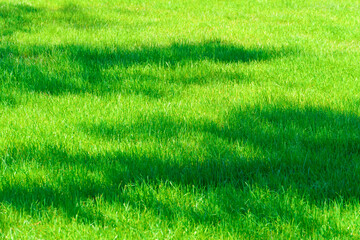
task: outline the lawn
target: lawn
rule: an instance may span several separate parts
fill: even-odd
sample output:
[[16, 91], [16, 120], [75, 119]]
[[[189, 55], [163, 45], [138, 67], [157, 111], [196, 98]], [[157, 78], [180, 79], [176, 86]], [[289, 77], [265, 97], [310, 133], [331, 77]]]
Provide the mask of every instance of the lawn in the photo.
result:
[[301, 239], [360, 239], [360, 3], [356, 0], [226, 0], [71, 0], [0, 0], [0, 238], [9, 239]]

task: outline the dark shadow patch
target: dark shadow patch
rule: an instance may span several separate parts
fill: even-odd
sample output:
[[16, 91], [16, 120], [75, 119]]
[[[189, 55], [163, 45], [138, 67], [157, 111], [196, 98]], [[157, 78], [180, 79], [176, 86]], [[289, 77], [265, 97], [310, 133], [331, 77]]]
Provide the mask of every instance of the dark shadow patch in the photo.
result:
[[[271, 106], [266, 108], [257, 108], [251, 107], [243, 109], [235, 108], [223, 124], [203, 123], [192, 124], [175, 120], [162, 115], [140, 120], [141, 124], [135, 124], [131, 126], [112, 125], [104, 123], [86, 128], [82, 126], [82, 130], [97, 137], [108, 139], [117, 140], [134, 136], [134, 140], [145, 140], [152, 137], [159, 142], [176, 141], [183, 132], [188, 138], [193, 134], [205, 134], [204, 141], [200, 143], [202, 150], [201, 154], [194, 152], [189, 154], [182, 145], [178, 145], [180, 154], [173, 152], [168, 156], [155, 153], [149, 155], [133, 156], [120, 155], [116, 157], [127, 166], [126, 168], [137, 176], [143, 176], [147, 179], [162, 179], [186, 185], [194, 185], [204, 187], [230, 184], [235, 187], [241, 187], [245, 183], [255, 184], [278, 191], [285, 189], [294, 189], [301, 195], [308, 196], [313, 200], [320, 203], [327, 199], [353, 199], [360, 195], [360, 189], [355, 183], [359, 182], [360, 164], [360, 121], [358, 116], [348, 113], [335, 112], [329, 109], [285, 107], [280, 109]], [[252, 146], [253, 159], [243, 156], [236, 150], [236, 146], [246, 146]], [[192, 156], [203, 156], [200, 160]], [[137, 165], [136, 162], [149, 164]]]
[[[210, 82], [219, 80], [232, 82], [251, 81], [240, 73], [235, 78], [233, 73], [218, 70], [214, 73], [212, 70], [199, 72], [197, 67], [188, 67], [193, 63], [207, 61], [215, 63], [244, 64], [259, 61], [268, 61], [274, 58], [286, 56], [293, 51], [285, 49], [247, 48], [217, 41], [210, 42], [174, 44], [162, 47], [145, 47], [131, 50], [118, 47], [110, 48], [92, 48], [78, 45], [48, 47], [42, 46], [33, 46], [20, 49], [14, 46], [0, 47], [0, 53], [3, 60], [0, 67], [13, 76], [15, 81], [26, 90], [56, 95], [70, 93], [76, 94], [85, 92], [99, 95], [111, 93], [140, 94], [151, 97], [158, 98], [173, 94], [184, 86], [191, 84], [206, 84]], [[148, 72], [144, 69], [150, 66], [154, 68], [152, 72]], [[107, 72], [115, 71], [116, 74]]]
[[[294, 54], [297, 50], [284, 48], [254, 47], [248, 48], [219, 40], [213, 41], [191, 42], [176, 42], [170, 45], [139, 46], [132, 48], [126, 48], [118, 46], [106, 47], [93, 47], [81, 45], [35, 46], [20, 46], [5, 44], [0, 47], [0, 70], [5, 72], [12, 77], [9, 82], [13, 84], [14, 88], [19, 87], [26, 91], [37, 92], [56, 95], [88, 93], [99, 95], [116, 93], [144, 95], [155, 99], [173, 95], [179, 92], [185, 86], [191, 84], [205, 84], [215, 81], [242, 82], [249, 82], [248, 76], [244, 76], [240, 73], [230, 73], [220, 70], [204, 69], [188, 66], [205, 62], [220, 64], [250, 64], [254, 62], [270, 61], [275, 58], [284, 57]], [[7, 36], [19, 31], [30, 31], [37, 21], [43, 21], [44, 18], [51, 19], [55, 22], [77, 28], [105, 27], [107, 23], [90, 14], [90, 10], [71, 3], [66, 4], [56, 9], [35, 8], [25, 4], [8, 4], [2, 3], [0, 7], [0, 18], [4, 19], [4, 25], [0, 30], [0, 35]], [[145, 71], [148, 66], [153, 71]]]
[[[115, 24], [108, 21], [104, 21], [104, 20], [91, 14], [90, 10], [81, 8], [80, 6], [70, 3], [64, 5], [57, 9], [38, 8], [24, 3], [18, 4], [0, 3], [0, 19], [4, 22], [0, 26], [0, 36], [10, 36], [17, 32], [24, 32], [29, 33], [35, 29], [39, 29], [49, 21], [52, 21], [58, 25], [62, 25], [81, 30], [101, 28], [107, 27], [110, 24]], [[45, 24], [36, 24], [37, 21]]]
[[71, 46], [69, 50], [74, 59], [86, 65], [90, 65], [94, 64], [101, 66], [121, 65], [126, 67], [134, 65], [150, 64], [154, 64], [170, 67], [180, 63], [189, 62], [206, 61], [230, 63], [247, 63], [257, 61], [266, 61], [274, 58], [287, 56], [291, 54], [292, 50], [288, 49], [272, 49], [260, 47], [247, 48], [218, 40], [212, 41], [205, 41], [197, 43], [174, 43], [169, 46], [142, 46], [135, 49], [113, 48], [96, 49], [82, 46]]
[[12, 4], [0, 3], [0, 18], [4, 22], [0, 26], [0, 36], [8, 36], [13, 34], [18, 31], [27, 32], [31, 32], [31, 27], [32, 19], [35, 15], [40, 13], [42, 11], [38, 8], [36, 8], [26, 4]]
[[247, 175], [252, 175], [251, 180], [256, 182], [257, 178], [265, 180], [265, 184], [273, 189], [296, 189], [302, 194], [309, 195], [315, 201], [322, 202], [326, 199], [348, 199], [357, 198], [360, 193], [360, 189], [355, 183], [359, 181], [360, 165], [360, 121], [358, 117], [352, 114], [334, 112], [330, 109], [298, 108], [287, 108], [279, 109], [275, 107], [263, 108], [234, 109], [223, 127], [213, 126], [206, 126], [209, 132], [220, 138], [227, 140], [229, 144], [236, 143], [249, 144], [260, 150], [262, 157], [246, 170]]
[[[53, 175], [51, 183], [31, 182], [3, 182], [0, 194], [0, 201], [6, 202], [19, 209], [31, 212], [34, 207], [40, 210], [50, 206], [60, 209], [70, 218], [76, 217], [86, 224], [93, 223], [103, 225], [113, 224], [113, 219], [109, 219], [92, 207], [86, 207], [86, 202], [93, 206], [99, 200], [109, 203], [115, 202], [126, 204], [140, 211], [150, 210], [171, 223], [180, 214], [191, 222], [216, 226], [224, 221], [225, 217], [235, 221], [241, 215], [250, 214], [265, 222], [280, 218], [284, 221], [295, 221], [297, 226], [305, 229], [310, 227], [319, 229], [323, 226], [303, 211], [294, 212], [291, 202], [279, 199], [286, 194], [300, 196], [309, 203], [322, 207], [330, 200], [346, 202], [357, 199], [360, 194], [360, 188], [357, 183], [360, 175], [360, 121], [358, 116], [348, 113], [337, 112], [330, 109], [286, 107], [269, 106], [264, 108], [253, 107], [233, 109], [222, 123], [179, 121], [165, 114], [147, 116], [129, 125], [102, 123], [91, 126], [81, 125], [80, 129], [90, 135], [110, 141], [120, 141], [125, 137], [134, 142], [152, 138], [163, 147], [169, 142], [176, 143], [172, 148], [147, 150], [139, 147], [125, 151], [115, 151], [93, 154], [83, 151], [73, 153], [60, 146], [45, 146], [40, 149], [35, 147], [13, 146], [1, 154], [3, 159], [1, 164], [10, 167], [25, 162], [34, 162]], [[203, 210], [189, 206], [172, 209], [171, 203], [164, 203], [149, 193], [130, 194], [126, 188], [137, 183], [144, 184], [158, 191], [163, 184], [175, 184], [188, 191], [193, 187], [215, 206], [213, 210]], [[191, 134], [203, 134], [204, 138], [199, 143], [199, 150], [189, 149], [178, 140], [184, 137], [183, 133], [188, 133], [187, 137], [191, 140]], [[255, 196], [250, 186], [277, 194], [276, 198], [262, 199]], [[236, 146], [252, 145], [254, 150], [252, 158], [246, 157], [236, 150]]]

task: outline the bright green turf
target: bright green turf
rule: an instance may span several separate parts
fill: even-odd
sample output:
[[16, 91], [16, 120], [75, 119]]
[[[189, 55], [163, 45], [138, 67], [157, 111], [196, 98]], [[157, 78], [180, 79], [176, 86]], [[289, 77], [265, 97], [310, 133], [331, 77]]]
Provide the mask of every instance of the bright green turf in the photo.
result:
[[213, 0], [71, 0], [0, 0], [0, 238], [16, 239], [173, 239], [323, 238], [360, 239], [360, 3], [356, 0], [231, 0], [227, 1]]

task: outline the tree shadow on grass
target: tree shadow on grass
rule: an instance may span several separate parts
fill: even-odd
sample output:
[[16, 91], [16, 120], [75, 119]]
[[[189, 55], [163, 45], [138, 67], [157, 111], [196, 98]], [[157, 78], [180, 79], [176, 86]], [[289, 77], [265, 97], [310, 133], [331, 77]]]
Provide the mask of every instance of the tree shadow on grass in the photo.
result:
[[[47, 46], [43, 45], [21, 46], [6, 44], [0, 45], [0, 69], [8, 76], [7, 83], [11, 83], [8, 87], [19, 88], [26, 92], [44, 93], [53, 95], [89, 93], [99, 95], [112, 93], [133, 94], [139, 94], [154, 98], [172, 96], [188, 85], [193, 84], [205, 84], [215, 82], [251, 82], [251, 78], [238, 70], [226, 71], [224, 65], [250, 64], [256, 62], [264, 62], [296, 53], [297, 49], [262, 47], [246, 47], [219, 40], [191, 42], [176, 42], [166, 45], [127, 47], [118, 46], [106, 47], [94, 47], [83, 45], [65, 45]], [[43, 22], [45, 18], [52, 20], [65, 28], [70, 27], [78, 29], [99, 28], [105, 27], [108, 23], [89, 13], [78, 5], [70, 4], [64, 5], [56, 9], [37, 8], [24, 4], [8, 4], [2, 3], [0, 7], [0, 18], [6, 23], [0, 31], [0, 36], [7, 36], [19, 32], [32, 31], [37, 22]]]
[[32, 17], [40, 12], [41, 10], [26, 4], [16, 4], [0, 3], [0, 20], [3, 20], [0, 25], [0, 36], [9, 36], [19, 31], [26, 32], [30, 32], [31, 29]]
[[[65, 4], [56, 9], [51, 9], [31, 6], [31, 5], [23, 3], [16, 4], [8, 3], [0, 3], [0, 37], [7, 37], [19, 32], [31, 33], [32, 31], [40, 30], [42, 26], [47, 24], [49, 22], [53, 22], [65, 28], [70, 27], [79, 30], [83, 29], [84, 30], [100, 28], [108, 26], [110, 22], [106, 22], [98, 17], [92, 15], [76, 4], [71, 3]], [[46, 24], [37, 24], [39, 21]]]
[[[191, 134], [202, 134], [204, 139], [199, 146], [203, 152], [199, 153], [186, 151], [186, 146], [177, 145], [181, 149], [180, 162], [175, 163], [174, 172], [164, 166], [160, 169], [166, 168], [166, 172], [159, 174], [155, 173], [152, 178], [166, 174], [162, 178], [183, 184], [194, 184], [200, 186], [216, 185], [224, 183], [230, 183], [235, 186], [242, 186], [243, 182], [256, 183], [263, 183], [268, 187], [275, 190], [286, 188], [296, 189], [302, 194], [310, 196], [312, 200], [321, 202], [325, 199], [334, 199], [341, 198], [348, 199], [355, 198], [360, 195], [360, 188], [355, 184], [359, 181], [360, 161], [360, 118], [354, 114], [337, 112], [329, 109], [287, 107], [280, 110], [274, 106], [265, 108], [233, 108], [225, 122], [218, 124], [209, 122], [205, 123], [200, 123], [194, 120], [190, 123], [183, 120], [177, 120], [165, 115], [158, 115], [141, 119], [129, 125], [114, 125], [103, 123], [91, 126], [81, 125], [82, 130], [99, 138], [120, 141], [134, 135], [134, 139], [153, 139], [163, 143], [182, 138], [190, 138]], [[238, 151], [237, 146], [248, 147], [248, 152]], [[202, 156], [201, 161], [190, 156], [197, 154]], [[184, 167], [187, 172], [182, 174], [180, 164]], [[151, 162], [149, 169], [157, 165]], [[190, 170], [185, 166], [190, 163]], [[249, 158], [246, 154], [254, 156]], [[149, 168], [142, 169], [146, 172]]]
[[[0, 200], [22, 210], [30, 211], [35, 202], [40, 210], [50, 206], [60, 209], [70, 218], [77, 216], [87, 223], [112, 224], [112, 220], [91, 208], [82, 205], [87, 201], [96, 202], [98, 198], [107, 203], [114, 202], [128, 204], [135, 209], [147, 209], [165, 215], [167, 221], [175, 221], [179, 213], [193, 223], [217, 225], [227, 217], [236, 219], [241, 215], [251, 214], [257, 217], [259, 221], [270, 221], [274, 219], [293, 222], [300, 227], [321, 228], [322, 224], [312, 217], [294, 208], [291, 202], [279, 199], [262, 200], [254, 195], [249, 186], [255, 186], [262, 191], [272, 191], [272, 194], [295, 196], [303, 198], [307, 202], [321, 207], [329, 201], [349, 201], [358, 199], [360, 189], [358, 185], [360, 169], [360, 121], [358, 116], [334, 111], [330, 109], [286, 107], [279, 109], [274, 106], [265, 108], [234, 108], [223, 123], [180, 121], [170, 116], [154, 115], [145, 122], [136, 122], [132, 125], [117, 125], [104, 123], [96, 125], [83, 125], [79, 128], [91, 136], [109, 141], [142, 141], [145, 147], [148, 139], [159, 144], [151, 148], [135, 147], [130, 149], [90, 154], [84, 151], [70, 152], [64, 148], [55, 146], [47, 146], [40, 149], [33, 147], [13, 147], [8, 150], [2, 162], [8, 166], [19, 164], [23, 161], [35, 162], [51, 173], [57, 168], [59, 173], [54, 173], [53, 182], [47, 183], [32, 181], [19, 183], [4, 182], [0, 194]], [[173, 208], [170, 202], [161, 202], [154, 192], [131, 194], [125, 189], [130, 185], [141, 186], [137, 183], [142, 183], [158, 191], [163, 184], [171, 183], [186, 189], [194, 187], [201, 193], [212, 207], [202, 211], [192, 206]], [[190, 136], [199, 135], [196, 148], [189, 148], [185, 143], [193, 140]]]
[[191, 84], [205, 84], [218, 81], [227, 82], [249, 82], [249, 78], [240, 72], [232, 73], [220, 69], [214, 69], [215, 65], [220, 66], [224, 64], [244, 64], [261, 61], [268, 61], [274, 58], [282, 57], [292, 53], [291, 49], [268, 49], [259, 47], [247, 48], [216, 40], [194, 43], [177, 43], [167, 46], [145, 46], [135, 49], [127, 49], [119, 47], [107, 48], [93, 48], [80, 45], [70, 45], [49, 47], [45, 46], [33, 46], [20, 49], [16, 47], [4, 47], [0, 49], [0, 55], [3, 61], [0, 67], [12, 76], [14, 81], [25, 90], [56, 95], [69, 93], [76, 94], [85, 92], [100, 95], [110, 93], [119, 93], [142, 94], [152, 97], [162, 97], [183, 86]]
[[266, 108], [235, 108], [231, 113], [225, 125], [221, 127], [215, 126], [209, 129], [210, 133], [231, 143], [243, 143], [248, 144], [259, 150], [261, 157], [253, 167], [246, 170], [247, 174], [252, 174], [251, 179], [256, 179], [256, 175], [265, 180], [266, 185], [276, 190], [285, 187], [295, 189], [302, 194], [309, 195], [311, 199], [320, 203], [328, 199], [357, 199], [360, 193], [360, 187], [356, 184], [359, 180], [360, 160], [360, 118], [354, 114], [337, 112], [330, 109], [289, 107], [278, 110], [275, 106]]

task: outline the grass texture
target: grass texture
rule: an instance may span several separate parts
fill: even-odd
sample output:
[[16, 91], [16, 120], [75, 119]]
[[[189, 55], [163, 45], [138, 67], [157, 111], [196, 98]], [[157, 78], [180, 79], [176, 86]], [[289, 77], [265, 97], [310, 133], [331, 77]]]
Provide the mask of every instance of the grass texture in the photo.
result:
[[207, 1], [193, 0], [75, 0], [71, 1], [53, 0], [0, 0], [0, 237], [6, 239], [302, 239], [360, 239], [360, 227], [360, 3], [355, 0], [250, 0]]

